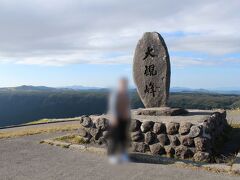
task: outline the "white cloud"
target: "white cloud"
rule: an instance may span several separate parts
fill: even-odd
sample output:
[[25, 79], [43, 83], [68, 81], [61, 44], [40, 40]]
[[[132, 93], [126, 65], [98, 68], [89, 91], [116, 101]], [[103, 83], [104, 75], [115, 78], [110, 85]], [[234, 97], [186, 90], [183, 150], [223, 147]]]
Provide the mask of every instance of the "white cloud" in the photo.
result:
[[[157, 31], [162, 33], [171, 52], [179, 51], [204, 54], [210, 57], [206, 60], [196, 56], [190, 57], [171, 57], [173, 65], [178, 67], [188, 66], [221, 64], [232, 62], [223, 57], [232, 53], [240, 53], [240, 15], [239, 11], [240, 1], [236, 0], [229, 2], [222, 0], [209, 1], [209, 0], [196, 1], [188, 0], [163, 1], [153, 0], [148, 1], [130, 0], [113, 1], [107, 0], [65, 0], [61, 1], [53, 0], [49, 1], [45, 0], [14, 0], [10, 1], [6, 0], [0, 0], [0, 62], [5, 62], [27, 64], [61, 66], [69, 64], [94, 63], [114, 64], [121, 63], [131, 63], [134, 51], [137, 41], [145, 31]], [[240, 63], [236, 58], [233, 63]], [[217, 59], [222, 59], [220, 64]]]
[[171, 59], [171, 61], [172, 65], [178, 68], [182, 68], [188, 66], [215, 66], [222, 65], [227, 62], [224, 60], [208, 59], [197, 58], [189, 57], [183, 57], [173, 56]]

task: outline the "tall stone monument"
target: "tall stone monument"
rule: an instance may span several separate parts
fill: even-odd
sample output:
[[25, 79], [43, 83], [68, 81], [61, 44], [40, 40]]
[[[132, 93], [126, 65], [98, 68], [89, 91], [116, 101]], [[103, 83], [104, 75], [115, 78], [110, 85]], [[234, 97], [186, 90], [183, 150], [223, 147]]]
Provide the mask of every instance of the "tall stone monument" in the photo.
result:
[[136, 111], [136, 114], [141, 115], [155, 115], [159, 116], [163, 115], [172, 116], [187, 114], [187, 110], [180, 108], [172, 108], [168, 107], [168, 102], [170, 83], [170, 78], [171, 72], [170, 65], [170, 61], [167, 47], [162, 37], [159, 33], [155, 32], [146, 32], [143, 36], [139, 41], [136, 48], [134, 57], [133, 68], [133, 74], [135, 83], [137, 87], [138, 93], [146, 109], [140, 109]]
[[136, 48], [134, 57], [133, 68], [133, 74], [135, 83], [137, 87], [138, 92], [141, 99], [146, 108], [163, 107], [167, 106], [168, 99], [169, 95], [170, 81], [170, 74], [171, 74], [169, 57], [168, 50], [163, 38], [159, 33], [155, 32], [146, 32], [143, 36], [139, 41]]

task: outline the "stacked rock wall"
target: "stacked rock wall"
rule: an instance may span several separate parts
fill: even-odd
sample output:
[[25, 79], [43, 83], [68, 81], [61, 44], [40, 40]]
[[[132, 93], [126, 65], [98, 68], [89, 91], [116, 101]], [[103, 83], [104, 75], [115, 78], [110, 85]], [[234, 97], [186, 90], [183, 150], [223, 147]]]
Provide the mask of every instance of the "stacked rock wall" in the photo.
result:
[[[219, 111], [221, 112], [216, 112], [207, 118], [198, 123], [193, 124], [190, 122], [166, 122], [168, 123], [148, 121], [146, 120], [142, 122], [136, 119], [132, 119], [130, 127], [131, 147], [132, 152], [148, 153], [154, 155], [164, 155], [177, 158], [184, 159], [192, 159], [196, 161], [202, 161], [207, 162], [211, 161], [211, 156], [214, 152], [214, 144], [216, 143], [216, 139], [221, 136], [224, 130], [227, 126], [226, 115], [226, 111]], [[108, 119], [100, 116], [99, 118], [95, 119], [87, 116], [83, 116], [80, 120], [81, 125], [84, 127], [80, 129], [80, 135], [83, 136], [86, 141], [101, 144], [103, 144], [107, 142], [109, 123]]]

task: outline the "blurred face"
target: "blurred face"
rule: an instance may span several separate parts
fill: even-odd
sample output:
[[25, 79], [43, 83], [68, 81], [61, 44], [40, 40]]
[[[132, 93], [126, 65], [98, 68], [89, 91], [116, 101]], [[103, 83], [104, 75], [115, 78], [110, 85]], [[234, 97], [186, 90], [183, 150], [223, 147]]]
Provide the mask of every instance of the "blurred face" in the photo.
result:
[[125, 79], [123, 78], [119, 80], [119, 86], [118, 86], [120, 91], [127, 91], [128, 87], [128, 81]]

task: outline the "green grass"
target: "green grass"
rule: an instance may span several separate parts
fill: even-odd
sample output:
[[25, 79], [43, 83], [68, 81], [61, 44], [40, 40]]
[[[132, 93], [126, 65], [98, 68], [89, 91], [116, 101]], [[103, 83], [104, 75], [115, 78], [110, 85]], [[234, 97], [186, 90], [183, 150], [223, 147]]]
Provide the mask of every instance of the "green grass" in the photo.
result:
[[53, 140], [55, 140], [63, 142], [65, 142], [73, 144], [84, 144], [88, 143], [84, 140], [84, 138], [78, 135], [74, 134], [72, 135], [70, 135], [58, 137]]
[[39, 119], [41, 120], [33, 121], [25, 124], [37, 124], [42, 123], [53, 122], [49, 119]]
[[5, 138], [10, 138], [24, 136], [39, 134], [43, 133], [47, 133], [63, 131], [70, 131], [79, 129], [80, 125], [72, 124], [68, 124], [70, 125], [58, 125], [46, 127], [29, 127], [21, 129], [16, 130], [12, 130], [0, 132], [0, 139]]
[[29, 125], [36, 124], [46, 123], [53, 122], [64, 121], [68, 121], [72, 120], [70, 121], [74, 120], [78, 121], [79, 119], [79, 117], [76, 117], [72, 118], [68, 118], [54, 119], [48, 119], [46, 118], [35, 121], [33, 121], [25, 124], [31, 124]]

